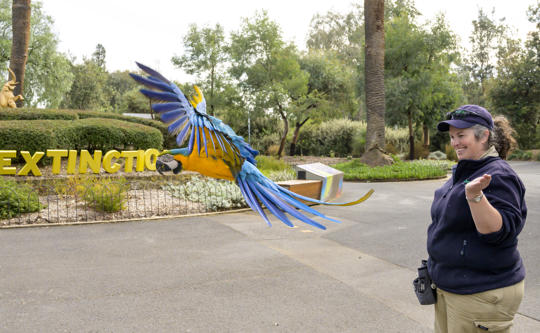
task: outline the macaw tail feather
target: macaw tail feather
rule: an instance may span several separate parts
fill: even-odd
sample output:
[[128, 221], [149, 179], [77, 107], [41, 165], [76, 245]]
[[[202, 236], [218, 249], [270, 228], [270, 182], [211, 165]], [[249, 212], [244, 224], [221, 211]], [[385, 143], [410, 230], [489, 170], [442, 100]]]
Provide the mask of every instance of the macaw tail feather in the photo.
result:
[[268, 225], [269, 226], [271, 226], [271, 223], [268, 218], [264, 212], [257, 199], [256, 199], [251, 191], [245, 182], [240, 178], [238, 178], [237, 181], [238, 186], [239, 186], [245, 200], [252, 210], [257, 212], [261, 215]]
[[312, 208], [297, 200], [288, 194], [279, 191], [280, 188], [271, 182], [266, 182], [247, 177], [237, 177], [237, 183], [246, 201], [250, 207], [261, 215], [268, 225], [272, 225], [264, 212], [261, 205], [263, 205], [275, 216], [286, 225], [290, 227], [294, 226], [286, 214], [288, 214], [309, 225], [325, 230], [327, 228], [320, 223], [305, 215], [303, 211], [339, 224], [340, 221], [330, 218]]
[[324, 205], [335, 206], [350, 206], [358, 204], [366, 200], [371, 196], [374, 191], [375, 190], [371, 189], [365, 194], [360, 198], [354, 201], [342, 203], [334, 203], [326, 202], [307, 197], [301, 195], [293, 192], [281, 187], [279, 187], [280, 191], [287, 194], [300, 199], [310, 202]]

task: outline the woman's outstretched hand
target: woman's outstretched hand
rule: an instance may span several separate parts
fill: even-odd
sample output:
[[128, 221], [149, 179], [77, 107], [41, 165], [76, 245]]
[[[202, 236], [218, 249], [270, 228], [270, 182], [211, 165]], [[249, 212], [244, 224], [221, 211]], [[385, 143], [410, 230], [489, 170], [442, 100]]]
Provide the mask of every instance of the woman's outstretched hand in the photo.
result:
[[478, 177], [466, 184], [465, 189], [465, 193], [467, 197], [474, 197], [480, 195], [482, 190], [484, 189], [490, 184], [491, 180], [491, 175], [487, 174], [483, 174], [485, 175]]

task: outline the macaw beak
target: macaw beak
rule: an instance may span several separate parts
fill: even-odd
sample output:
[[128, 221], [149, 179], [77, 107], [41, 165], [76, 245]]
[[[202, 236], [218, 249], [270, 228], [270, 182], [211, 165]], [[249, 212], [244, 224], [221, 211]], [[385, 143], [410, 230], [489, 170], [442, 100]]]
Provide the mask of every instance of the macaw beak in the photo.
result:
[[169, 155], [169, 159], [165, 160], [164, 158], [160, 159], [158, 158], [156, 161], [156, 170], [163, 176], [164, 172], [171, 171], [175, 174], [177, 174], [181, 172], [182, 168], [182, 163], [176, 160], [172, 159], [171, 160]]

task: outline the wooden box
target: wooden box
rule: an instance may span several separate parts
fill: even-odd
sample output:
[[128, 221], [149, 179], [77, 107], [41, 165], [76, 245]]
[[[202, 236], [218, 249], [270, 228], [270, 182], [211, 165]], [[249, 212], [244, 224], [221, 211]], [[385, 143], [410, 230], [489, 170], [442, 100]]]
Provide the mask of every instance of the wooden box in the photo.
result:
[[[304, 196], [320, 200], [322, 187], [322, 180], [290, 180], [288, 181], [283, 181], [277, 182], [277, 184], [291, 191]], [[315, 204], [313, 203], [298, 199], [302, 202], [306, 204]]]

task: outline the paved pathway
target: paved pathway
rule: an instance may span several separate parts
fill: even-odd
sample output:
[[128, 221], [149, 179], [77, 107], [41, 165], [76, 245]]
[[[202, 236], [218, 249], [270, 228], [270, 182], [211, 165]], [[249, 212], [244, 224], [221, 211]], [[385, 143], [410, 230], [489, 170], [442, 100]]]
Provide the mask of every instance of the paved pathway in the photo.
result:
[[[358, 332], [430, 332], [432, 328], [432, 306], [419, 306], [411, 289], [418, 259], [425, 257], [425, 231], [429, 222], [429, 205], [433, 192], [443, 181], [399, 183], [345, 183], [344, 201], [372, 187], [377, 191], [366, 203], [352, 208], [317, 208], [342, 220], [341, 224], [327, 223], [329, 230], [321, 231], [303, 225], [290, 229], [275, 220], [273, 228], [268, 228], [261, 219], [251, 212], [183, 219], [79, 226], [0, 230], [0, 332]], [[526, 296], [516, 320], [515, 332], [540, 332], [540, 246], [537, 240], [540, 235], [540, 190], [540, 163], [521, 162], [512, 164], [526, 183], [529, 215], [526, 227], [520, 238], [520, 248], [527, 266]]]

